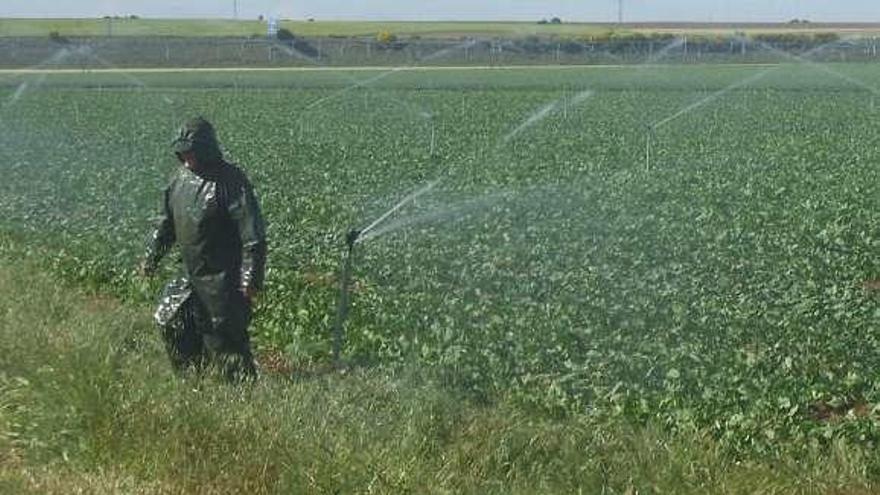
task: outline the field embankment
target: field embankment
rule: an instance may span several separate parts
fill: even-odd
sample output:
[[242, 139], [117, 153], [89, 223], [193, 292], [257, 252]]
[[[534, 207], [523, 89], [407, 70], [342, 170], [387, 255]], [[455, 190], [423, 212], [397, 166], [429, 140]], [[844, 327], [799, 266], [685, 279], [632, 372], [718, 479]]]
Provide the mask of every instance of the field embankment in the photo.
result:
[[450, 22], [309, 22], [281, 21], [279, 33], [270, 34], [264, 21], [125, 19], [0, 19], [0, 67], [52, 66], [84, 69], [114, 67], [260, 67], [431, 66], [579, 65], [664, 63], [754, 63], [779, 62], [789, 56], [807, 55], [815, 61], [878, 61], [877, 38], [880, 24], [627, 24], [566, 24]]
[[320, 374], [291, 378], [268, 372], [253, 386], [227, 386], [206, 378], [172, 376], [148, 316], [150, 309], [76, 289], [46, 274], [29, 262], [13, 261], [7, 254], [0, 258], [0, 452], [0, 492], [21, 494], [116, 493], [178, 494], [365, 493], [870, 493], [876, 488], [877, 460], [874, 451], [841, 442], [806, 457], [738, 458], [727, 455], [706, 434], [696, 431], [671, 434], [656, 428], [613, 423], [597, 425], [577, 416], [555, 419], [503, 402], [482, 406], [455, 396], [418, 373], [394, 373], [366, 369], [346, 375]]

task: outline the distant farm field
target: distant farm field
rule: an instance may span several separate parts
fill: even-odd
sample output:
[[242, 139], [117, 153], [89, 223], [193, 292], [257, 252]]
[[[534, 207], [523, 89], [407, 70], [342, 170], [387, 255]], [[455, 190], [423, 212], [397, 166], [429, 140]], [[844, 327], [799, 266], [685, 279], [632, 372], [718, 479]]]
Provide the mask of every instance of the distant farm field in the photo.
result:
[[[880, 137], [875, 64], [802, 65], [492, 70], [2, 74], [0, 94], [0, 224], [3, 234], [61, 276], [141, 302], [155, 297], [160, 281], [143, 282], [134, 273], [167, 176], [177, 166], [167, 147], [180, 120], [199, 113], [214, 121], [229, 157], [243, 165], [255, 184], [268, 219], [271, 248], [267, 288], [253, 329], [258, 347], [280, 352], [299, 367], [327, 362], [338, 296], [338, 273], [347, 229], [366, 227], [406, 197], [411, 198], [355, 246], [351, 317], [346, 325], [345, 358], [360, 365], [429, 369], [444, 385], [484, 401], [501, 394], [545, 411], [582, 414], [591, 420], [647, 421], [674, 429], [701, 428], [735, 451], [771, 451], [783, 439], [811, 447], [841, 437], [863, 442], [880, 441], [875, 410], [880, 401], [877, 279], [880, 275]], [[176, 272], [172, 255], [161, 278]]]
[[[664, 33], [705, 35], [741, 33], [793, 33], [797, 34], [832, 33], [859, 35], [880, 35], [880, 24], [863, 23], [790, 25], [786, 24], [760, 24], [640, 23], [619, 25], [608, 23], [565, 23], [558, 25], [541, 25], [536, 22], [382, 22], [360, 21], [325, 21], [319, 19], [313, 22], [289, 20], [281, 20], [278, 26], [289, 29], [297, 35], [312, 37], [343, 36], [373, 36], [384, 31], [406, 37], [420, 36], [430, 38], [491, 37], [513, 38], [534, 35], [544, 36], [587, 37], [611, 32], [650, 33]], [[266, 23], [257, 20], [207, 19], [14, 19], [0, 19], [0, 36], [46, 36], [53, 31], [65, 36], [97, 37], [102, 36], [182, 36], [205, 37], [230, 36], [265, 36], [267, 29]]]

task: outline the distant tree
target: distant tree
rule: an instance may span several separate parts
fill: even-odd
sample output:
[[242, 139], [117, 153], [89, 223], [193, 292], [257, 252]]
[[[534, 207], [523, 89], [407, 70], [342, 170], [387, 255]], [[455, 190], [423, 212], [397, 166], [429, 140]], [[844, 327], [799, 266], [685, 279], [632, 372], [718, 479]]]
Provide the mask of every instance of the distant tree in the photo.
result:
[[287, 28], [279, 28], [276, 34], [277, 39], [283, 41], [292, 41], [296, 38], [294, 34]]
[[261, 22], [265, 21], [264, 20], [264, 17], [261, 13], [258, 17], [258, 21]]
[[302, 37], [299, 37], [294, 40], [285, 42], [293, 49], [300, 54], [312, 58], [317, 58], [321, 56], [321, 54], [317, 48]]
[[548, 23], [547, 19], [542, 19], [538, 21], [539, 26], [540, 25], [543, 25], [548, 24]]
[[562, 22], [561, 18], [557, 17], [553, 17], [550, 21], [550, 24], [558, 25], [563, 23]]
[[314, 58], [320, 55], [319, 51], [305, 39], [301, 37], [297, 37], [294, 33], [287, 28], [279, 28], [276, 34], [278, 40], [303, 55]]
[[49, 38], [51, 42], [61, 44], [67, 44], [71, 41], [69, 39], [63, 36], [57, 31], [51, 31], [49, 34]]
[[841, 37], [838, 33], [830, 32], [824, 32], [820, 33], [815, 33], [813, 36], [813, 40], [817, 43], [822, 44], [826, 44], [835, 42], [840, 41]]
[[376, 37], [377, 42], [383, 45], [390, 45], [396, 42], [398, 38], [395, 34], [391, 32], [386, 30], [387, 31], [382, 31], [377, 34]]
[[134, 20], [140, 19], [138, 15], [131, 15], [130, 14], [129, 19]]
[[575, 54], [580, 53], [584, 51], [584, 46], [580, 43], [574, 40], [568, 40], [561, 43], [560, 47], [562, 51], [568, 54]]
[[517, 42], [518, 47], [525, 53], [533, 54], [546, 53], [549, 49], [550, 45], [544, 42], [537, 36], [527, 36]]

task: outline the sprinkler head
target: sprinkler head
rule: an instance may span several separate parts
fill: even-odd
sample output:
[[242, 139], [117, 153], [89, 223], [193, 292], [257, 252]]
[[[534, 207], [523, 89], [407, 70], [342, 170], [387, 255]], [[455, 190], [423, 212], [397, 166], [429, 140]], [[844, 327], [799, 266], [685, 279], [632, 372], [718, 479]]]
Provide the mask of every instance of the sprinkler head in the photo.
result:
[[361, 235], [361, 231], [357, 229], [350, 229], [346, 235], [346, 242], [347, 246], [351, 249]]

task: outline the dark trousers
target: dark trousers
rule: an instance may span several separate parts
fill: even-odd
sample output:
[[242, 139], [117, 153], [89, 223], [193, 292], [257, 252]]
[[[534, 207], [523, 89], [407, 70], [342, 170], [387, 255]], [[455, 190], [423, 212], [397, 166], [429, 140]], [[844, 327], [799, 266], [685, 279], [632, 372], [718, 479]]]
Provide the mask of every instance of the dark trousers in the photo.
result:
[[199, 299], [196, 294], [192, 294], [182, 305], [174, 318], [162, 327], [163, 338], [173, 367], [179, 372], [194, 371], [199, 372], [210, 369], [217, 370], [226, 380], [235, 381], [256, 378], [256, 371], [247, 330], [250, 319], [250, 308], [242, 301], [240, 311], [230, 311], [225, 319], [212, 318], [205, 306]]

